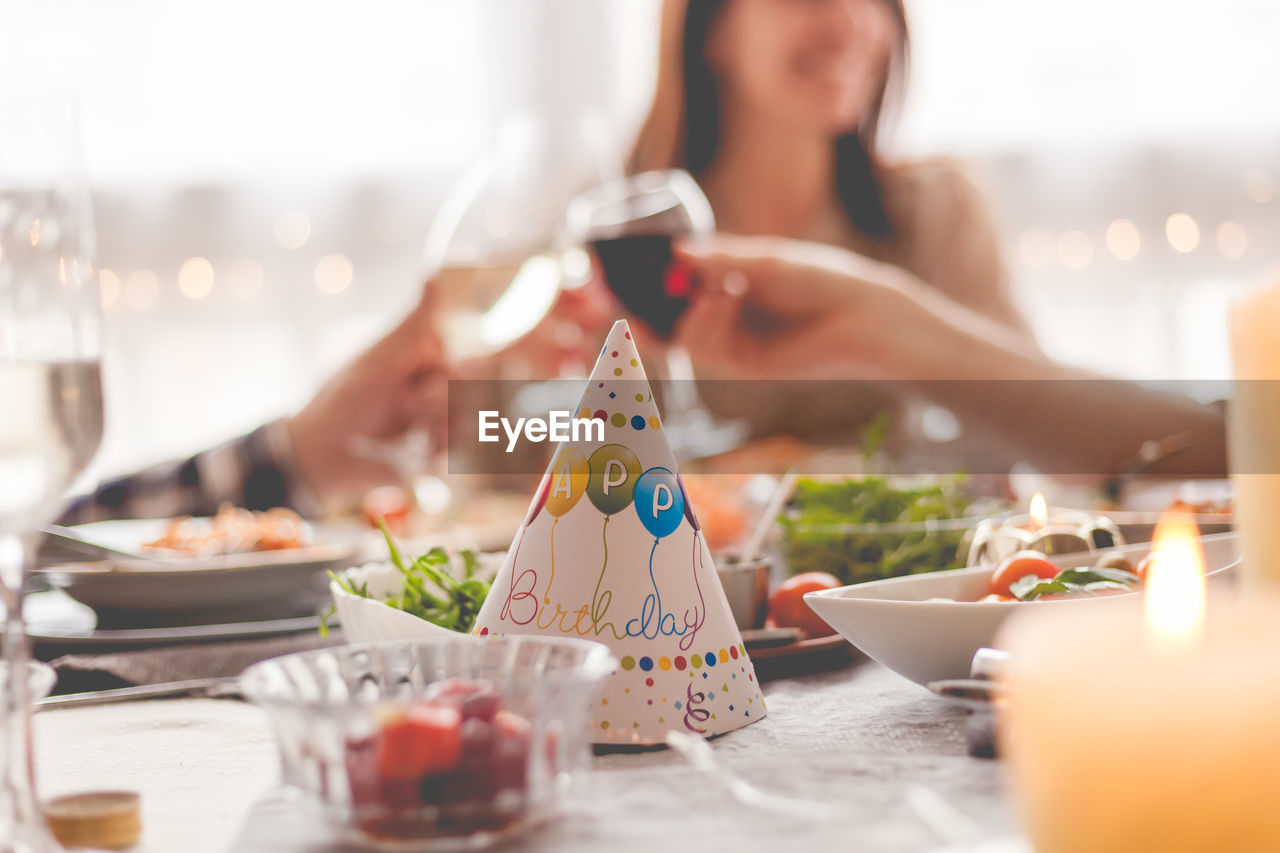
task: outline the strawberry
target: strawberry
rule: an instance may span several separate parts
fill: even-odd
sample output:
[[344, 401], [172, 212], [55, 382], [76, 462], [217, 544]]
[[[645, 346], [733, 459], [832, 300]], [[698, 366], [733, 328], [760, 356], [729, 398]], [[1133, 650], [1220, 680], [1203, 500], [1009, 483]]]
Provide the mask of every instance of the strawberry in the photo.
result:
[[377, 738], [377, 757], [379, 773], [385, 780], [417, 780], [427, 775], [448, 773], [459, 764], [462, 752], [461, 715], [457, 709], [430, 704], [419, 704], [410, 707], [403, 715], [384, 724]]

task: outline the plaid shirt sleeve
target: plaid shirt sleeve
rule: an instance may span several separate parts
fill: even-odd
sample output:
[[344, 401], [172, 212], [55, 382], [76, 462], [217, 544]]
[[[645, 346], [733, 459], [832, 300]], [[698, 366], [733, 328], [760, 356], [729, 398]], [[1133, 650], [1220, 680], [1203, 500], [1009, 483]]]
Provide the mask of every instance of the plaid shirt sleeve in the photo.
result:
[[298, 474], [285, 420], [272, 421], [250, 433], [180, 461], [159, 464], [130, 475], [105, 482], [93, 492], [75, 499], [58, 522], [67, 525], [117, 518], [161, 518], [185, 515], [211, 515], [224, 503], [259, 511], [285, 505], [305, 516], [316, 517], [320, 512], [320, 503]]

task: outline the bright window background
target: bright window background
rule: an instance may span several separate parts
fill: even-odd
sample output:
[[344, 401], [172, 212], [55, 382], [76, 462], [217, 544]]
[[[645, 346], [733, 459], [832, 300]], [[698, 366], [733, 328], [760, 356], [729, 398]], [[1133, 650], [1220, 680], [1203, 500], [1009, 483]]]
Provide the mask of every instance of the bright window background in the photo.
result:
[[[210, 444], [300, 405], [327, 373], [394, 321], [416, 295], [423, 238], [443, 196], [471, 157], [491, 143], [501, 118], [523, 108], [557, 123], [587, 114], [601, 118], [622, 141], [643, 113], [652, 82], [656, 0], [441, 0], [164, 2], [157, 0], [10, 1], [0, 12], [0, 80], [71, 86], [82, 95], [87, 166], [97, 194], [100, 258], [108, 304], [108, 432], [97, 471], [115, 472]], [[1273, 107], [1280, 94], [1280, 8], [1267, 0], [1220, 0], [1214, 4], [1149, 0], [1091, 0], [1054, 4], [998, 0], [908, 0], [915, 46], [910, 94], [892, 144], [903, 155], [949, 154], [969, 161], [1001, 224], [1019, 295], [1046, 349], [1061, 359], [1126, 376], [1220, 378], [1229, 372], [1224, 321], [1228, 298], [1280, 268], [1280, 112]]]

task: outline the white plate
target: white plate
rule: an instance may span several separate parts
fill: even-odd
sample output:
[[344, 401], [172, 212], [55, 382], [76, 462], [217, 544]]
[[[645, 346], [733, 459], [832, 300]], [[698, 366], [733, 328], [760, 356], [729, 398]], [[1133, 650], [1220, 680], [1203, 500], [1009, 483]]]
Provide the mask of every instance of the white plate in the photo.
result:
[[[124, 627], [206, 621], [233, 621], [273, 618], [315, 611], [326, 599], [325, 572], [352, 564], [360, 544], [349, 536], [326, 537], [323, 527], [316, 534], [318, 543], [302, 548], [207, 557], [166, 557], [162, 560], [118, 560], [53, 567], [39, 570], [51, 583], [97, 611], [101, 621]], [[81, 538], [119, 550], [137, 552], [141, 544], [162, 534], [167, 520], [133, 520], [94, 523], [73, 528]]]
[[99, 628], [97, 616], [94, 611], [58, 589], [29, 594], [26, 599], [27, 633], [42, 656], [80, 652], [100, 652], [205, 641], [219, 641], [257, 638], [319, 631], [319, 620], [316, 615], [255, 621], [242, 621], [223, 624], [198, 624], [126, 629]]
[[[979, 648], [993, 645], [1001, 623], [1018, 608], [1069, 607], [1086, 608], [1096, 599], [1085, 598], [1037, 602], [977, 602], [985, 594], [994, 566], [986, 566], [893, 578], [805, 594], [804, 598], [812, 609], [866, 655], [922, 686], [930, 681], [968, 677], [973, 656]], [[1203, 537], [1206, 564], [1212, 575], [1222, 573], [1238, 561], [1238, 542], [1234, 532]], [[1150, 542], [1120, 547], [1108, 552], [1125, 554], [1135, 565], [1150, 552]], [[1051, 558], [1064, 567], [1080, 563], [1080, 554]], [[955, 599], [947, 602], [929, 599]]]
[[94, 652], [173, 645], [183, 643], [253, 639], [318, 631], [319, 620], [315, 615], [262, 621], [121, 630], [87, 628], [80, 631], [31, 629], [28, 635], [38, 648], [63, 654], [81, 650]]

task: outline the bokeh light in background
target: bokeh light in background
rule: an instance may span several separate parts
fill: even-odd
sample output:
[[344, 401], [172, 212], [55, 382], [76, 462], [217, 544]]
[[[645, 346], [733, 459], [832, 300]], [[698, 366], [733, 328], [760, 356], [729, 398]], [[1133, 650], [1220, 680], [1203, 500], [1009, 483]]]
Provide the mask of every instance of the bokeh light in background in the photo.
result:
[[1250, 199], [1259, 204], [1265, 204], [1272, 200], [1273, 190], [1272, 179], [1270, 175], [1261, 169], [1250, 169], [1245, 175], [1245, 190]]
[[1106, 238], [1107, 245], [1112, 254], [1118, 259], [1124, 261], [1131, 260], [1137, 256], [1141, 248], [1141, 240], [1140, 233], [1132, 221], [1125, 218], [1111, 222], [1107, 227]]
[[[624, 141], [642, 116], [651, 89], [657, 0], [374, 0], [360, 4], [323, 0], [195, 2], [10, 0], [0, 32], [0, 79], [27, 80], [34, 68], [48, 85], [81, 85], [87, 166], [96, 191], [103, 302], [108, 311], [108, 432], [97, 470], [112, 471], [204, 446], [299, 405], [329, 371], [395, 321], [420, 292], [423, 239], [441, 200], [468, 161], [490, 143], [500, 119], [522, 105], [558, 122], [583, 114], [598, 116]], [[1066, 361], [1139, 378], [1225, 375], [1229, 363], [1222, 326], [1226, 300], [1280, 266], [1280, 220], [1280, 119], [1270, 87], [1280, 78], [1280, 5], [1257, 0], [1028, 3], [1017, 0], [907, 0], [913, 28], [913, 69], [908, 104], [887, 142], [903, 156], [942, 154], [964, 158], [991, 201], [1017, 292], [1047, 352]]]
[[183, 263], [178, 274], [178, 286], [183, 295], [192, 301], [198, 301], [208, 296], [212, 291], [215, 277], [212, 265], [205, 257], [193, 257]]
[[281, 248], [289, 250], [299, 249], [308, 242], [311, 232], [311, 220], [301, 211], [293, 210], [280, 215], [275, 221], [273, 231], [276, 244]]
[[335, 295], [342, 293], [351, 283], [354, 271], [351, 261], [341, 254], [333, 254], [323, 258], [315, 265], [314, 276], [317, 289], [324, 294]]
[[1220, 224], [1216, 232], [1216, 243], [1219, 250], [1224, 257], [1233, 260], [1240, 259], [1248, 248], [1248, 238], [1245, 229], [1237, 222], [1229, 220]]
[[1194, 251], [1199, 244], [1200, 237], [1198, 225], [1192, 217], [1184, 213], [1174, 213], [1166, 220], [1165, 227], [1166, 236], [1171, 246], [1178, 252], [1187, 253]]
[[1073, 229], [1062, 234], [1058, 241], [1058, 254], [1062, 264], [1071, 269], [1083, 269], [1092, 261], [1094, 252], [1091, 238], [1083, 230]]

